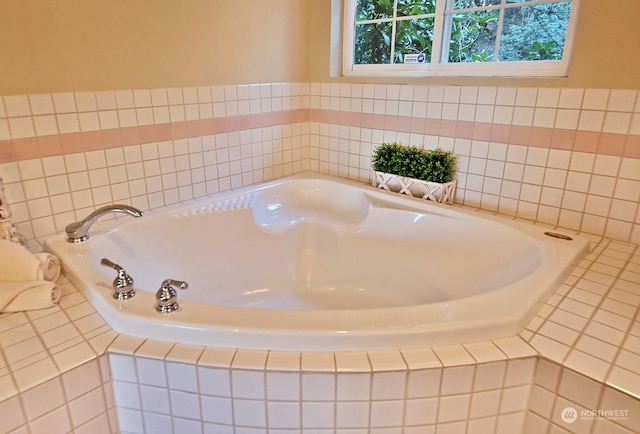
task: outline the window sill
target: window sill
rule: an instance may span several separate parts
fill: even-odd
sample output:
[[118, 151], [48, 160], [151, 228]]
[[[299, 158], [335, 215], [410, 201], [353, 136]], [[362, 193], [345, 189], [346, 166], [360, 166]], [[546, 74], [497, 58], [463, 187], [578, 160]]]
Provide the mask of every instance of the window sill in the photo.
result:
[[342, 71], [344, 76], [365, 77], [502, 77], [529, 78], [564, 77], [568, 76], [568, 66], [564, 62], [552, 61], [541, 61], [539, 62], [503, 62], [481, 63], [413, 65], [353, 65], [352, 69], [346, 68]]

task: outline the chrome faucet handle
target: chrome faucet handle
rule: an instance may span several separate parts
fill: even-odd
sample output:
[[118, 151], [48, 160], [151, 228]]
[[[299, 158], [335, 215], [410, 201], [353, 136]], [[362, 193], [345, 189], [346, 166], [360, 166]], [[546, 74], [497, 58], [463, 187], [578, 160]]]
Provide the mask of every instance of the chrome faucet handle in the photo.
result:
[[162, 282], [161, 288], [156, 292], [156, 304], [155, 309], [162, 314], [169, 313], [179, 309], [179, 306], [177, 300], [177, 292], [174, 286], [184, 290], [188, 288], [188, 283], [183, 281], [179, 281], [171, 279], [167, 279]]
[[101, 264], [110, 267], [117, 271], [117, 275], [113, 282], [113, 290], [114, 288], [113, 298], [119, 300], [126, 300], [135, 296], [135, 291], [133, 287], [134, 281], [132, 277], [126, 273], [125, 269], [106, 258], [101, 258]]

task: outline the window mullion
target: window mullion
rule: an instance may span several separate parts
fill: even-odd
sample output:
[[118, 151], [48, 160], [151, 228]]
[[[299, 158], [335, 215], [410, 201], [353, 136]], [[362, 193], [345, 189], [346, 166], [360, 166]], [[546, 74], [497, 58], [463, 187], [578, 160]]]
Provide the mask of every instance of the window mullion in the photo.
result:
[[397, 0], [394, 0], [393, 12], [392, 27], [392, 31], [390, 44], [391, 48], [390, 57], [390, 64], [395, 64], [395, 43], [396, 39], [397, 19]]
[[343, 18], [343, 32], [342, 57], [343, 71], [352, 70], [355, 62], [355, 47], [354, 43], [355, 31], [355, 1], [344, 1]]
[[437, 0], [436, 5], [434, 29], [434, 35], [432, 49], [431, 64], [447, 63], [441, 57], [443, 53], [449, 53], [450, 36], [446, 36], [451, 34], [451, 20], [445, 17], [445, 11], [453, 0]]
[[506, 0], [501, 0], [498, 22], [496, 29], [496, 43], [494, 49], [494, 62], [499, 62], [499, 57], [500, 42], [502, 31], [504, 21], [505, 5]]

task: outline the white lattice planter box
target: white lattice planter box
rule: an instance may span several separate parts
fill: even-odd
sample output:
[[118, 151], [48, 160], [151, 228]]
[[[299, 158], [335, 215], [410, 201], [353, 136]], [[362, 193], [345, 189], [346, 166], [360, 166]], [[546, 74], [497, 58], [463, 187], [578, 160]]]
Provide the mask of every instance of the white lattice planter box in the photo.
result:
[[457, 179], [447, 183], [438, 183], [425, 181], [396, 175], [378, 171], [374, 171], [373, 187], [374, 187], [411, 196], [435, 201], [439, 203], [453, 204], [455, 197], [457, 185]]

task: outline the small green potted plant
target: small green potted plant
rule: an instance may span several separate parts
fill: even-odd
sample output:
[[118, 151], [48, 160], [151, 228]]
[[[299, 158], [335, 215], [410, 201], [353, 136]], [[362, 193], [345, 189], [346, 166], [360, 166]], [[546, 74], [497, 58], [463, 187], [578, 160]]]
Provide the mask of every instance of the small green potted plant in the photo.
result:
[[412, 146], [404, 146], [397, 143], [384, 143], [374, 149], [372, 157], [372, 167], [374, 171], [373, 185], [375, 187], [436, 201], [440, 203], [453, 204], [457, 183], [455, 176], [456, 158], [453, 153], [439, 148], [428, 150]]

